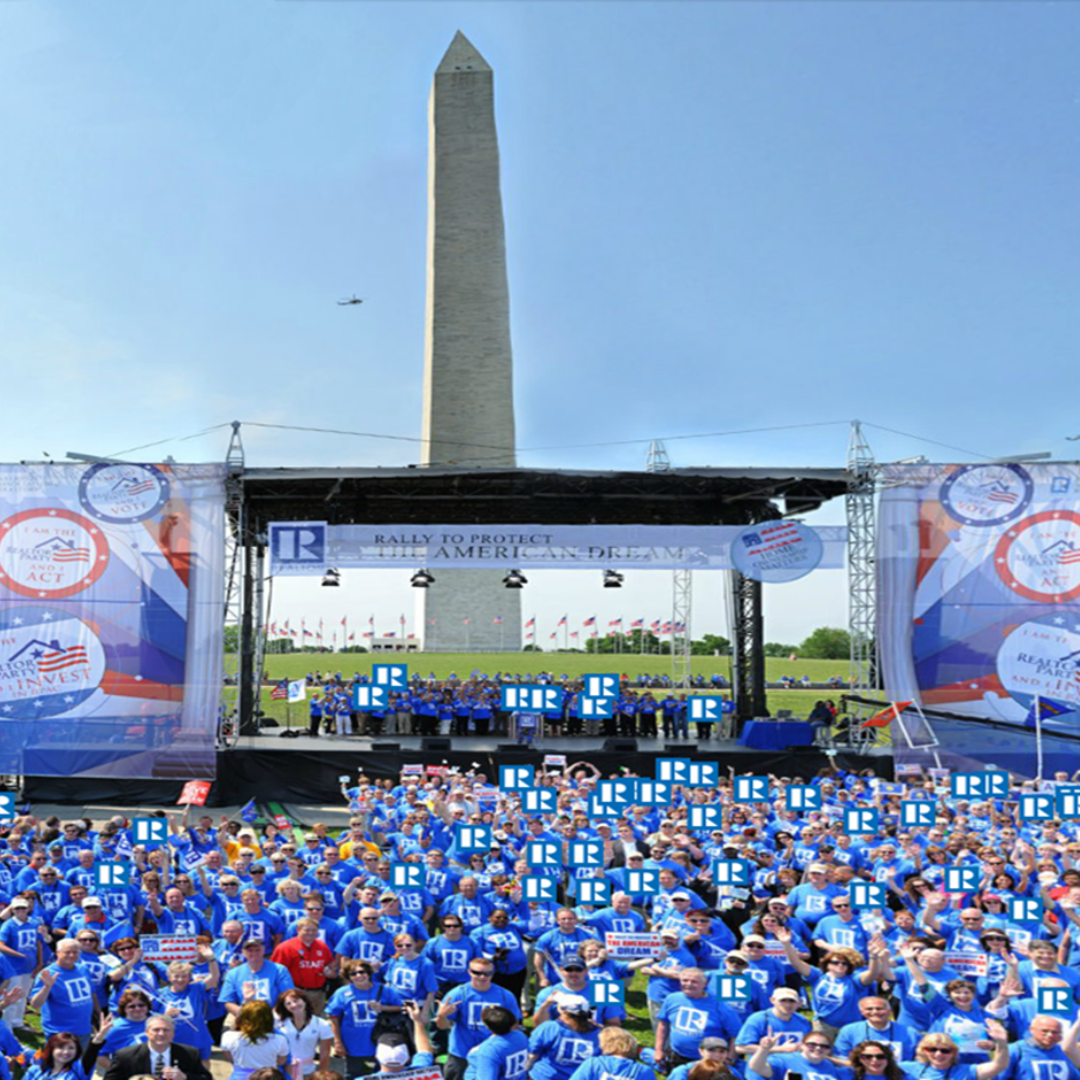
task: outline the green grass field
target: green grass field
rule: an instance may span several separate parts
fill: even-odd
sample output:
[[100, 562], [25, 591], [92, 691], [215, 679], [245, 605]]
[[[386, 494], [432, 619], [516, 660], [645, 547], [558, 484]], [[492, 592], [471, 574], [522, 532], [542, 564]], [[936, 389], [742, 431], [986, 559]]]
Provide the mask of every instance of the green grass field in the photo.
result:
[[[558, 677], [564, 674], [574, 677], [591, 673], [617, 672], [633, 678], [642, 673], [662, 675], [671, 672], [671, 656], [627, 654], [601, 655], [550, 653], [468, 653], [358, 654], [327, 653], [319, 654], [301, 653], [266, 656], [264, 665], [272, 680], [300, 678], [310, 672], [351, 674], [369, 672], [373, 663], [403, 661], [411, 671], [446, 679], [452, 671], [463, 678], [473, 671], [486, 673], [509, 672], [532, 674], [547, 671]], [[833, 676], [845, 679], [848, 673], [847, 660], [789, 660], [769, 658], [766, 662], [766, 679], [773, 682], [786, 674], [798, 679], [807, 674], [813, 682], [822, 682]], [[820, 697], [838, 698], [839, 691], [769, 689], [767, 696], [770, 712], [788, 708], [796, 716], [805, 716]], [[285, 703], [270, 700], [269, 689], [264, 688], [261, 705], [263, 711], [284, 726], [307, 726], [307, 708], [298, 704], [287, 709]], [[731, 657], [696, 656], [692, 658], [692, 672], [708, 677], [717, 672], [730, 680]]]

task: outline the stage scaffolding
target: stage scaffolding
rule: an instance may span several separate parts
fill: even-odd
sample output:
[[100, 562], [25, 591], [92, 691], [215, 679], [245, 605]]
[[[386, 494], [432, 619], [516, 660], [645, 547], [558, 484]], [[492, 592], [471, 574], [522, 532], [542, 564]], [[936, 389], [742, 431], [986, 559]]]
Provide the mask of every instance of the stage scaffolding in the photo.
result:
[[[225, 721], [235, 707], [241, 734], [257, 733], [263, 633], [262, 588], [267, 528], [271, 522], [320, 520], [332, 524], [565, 524], [743, 525], [808, 513], [849, 490], [847, 470], [764, 468], [738, 469], [684, 468], [650, 472], [609, 472], [425, 468], [245, 469], [239, 426], [235, 425], [229, 456], [231, 485], [240, 484], [229, 488], [229, 533], [231, 545], [226, 605], [226, 624], [238, 626], [239, 648], [233, 658], [237, 684], [222, 708]], [[735, 613], [735, 695], [741, 717], [764, 715], [765, 695], [761, 585], [737, 575]], [[689, 573], [684, 591], [672, 599], [690, 633]]]

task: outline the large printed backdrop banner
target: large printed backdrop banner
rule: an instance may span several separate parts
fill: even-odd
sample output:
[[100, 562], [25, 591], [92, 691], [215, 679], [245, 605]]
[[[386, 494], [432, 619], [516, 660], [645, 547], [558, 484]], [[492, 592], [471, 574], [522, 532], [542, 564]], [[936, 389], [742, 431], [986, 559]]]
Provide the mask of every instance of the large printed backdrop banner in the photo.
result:
[[102, 463], [91, 465], [0, 465], [0, 771], [13, 774], [136, 777], [213, 777], [216, 721], [220, 703], [223, 641], [224, 467]]
[[957, 714], [1031, 726], [1036, 695], [1046, 729], [1080, 733], [1080, 465], [993, 464], [956, 466], [889, 466], [884, 473], [878, 532], [880, 657], [891, 700], [910, 699]]

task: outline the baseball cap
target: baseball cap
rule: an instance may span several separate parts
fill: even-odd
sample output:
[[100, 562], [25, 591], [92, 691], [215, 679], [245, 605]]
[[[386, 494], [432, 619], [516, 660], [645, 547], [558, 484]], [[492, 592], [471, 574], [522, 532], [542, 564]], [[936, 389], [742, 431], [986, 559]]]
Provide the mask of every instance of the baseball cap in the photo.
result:
[[571, 970], [575, 970], [582, 971], [586, 970], [586, 966], [582, 960], [576, 957], [573, 957], [566, 960], [561, 966], [564, 971]]
[[387, 899], [397, 899], [397, 893], [391, 890], [386, 890], [380, 894], [379, 898], [380, 900]]
[[794, 1000], [798, 1000], [799, 996], [797, 992], [789, 988], [782, 987], [774, 992], [774, 997], [778, 1000], [783, 1000], [787, 999]]
[[558, 1006], [560, 1010], [573, 1014], [586, 1015], [591, 1014], [591, 1007], [587, 999], [583, 995], [565, 994], [558, 994]]
[[743, 937], [743, 944], [753, 942], [765, 944], [765, 939], [763, 936], [755, 934], [750, 934]]
[[725, 1049], [729, 1046], [727, 1040], [716, 1036], [707, 1036], [700, 1041], [699, 1045], [699, 1049], [705, 1050], [714, 1049]]
[[29, 908], [30, 905], [28, 900], [22, 897], [18, 897], [13, 900], [10, 906], [14, 909], [19, 908]]
[[95, 907], [103, 907], [102, 902], [99, 898], [93, 897], [86, 897], [82, 902], [82, 908]]
[[731, 950], [726, 955], [726, 959], [732, 959], [741, 960], [749, 964], [749, 958], [746, 953], [745, 953], [740, 950]]

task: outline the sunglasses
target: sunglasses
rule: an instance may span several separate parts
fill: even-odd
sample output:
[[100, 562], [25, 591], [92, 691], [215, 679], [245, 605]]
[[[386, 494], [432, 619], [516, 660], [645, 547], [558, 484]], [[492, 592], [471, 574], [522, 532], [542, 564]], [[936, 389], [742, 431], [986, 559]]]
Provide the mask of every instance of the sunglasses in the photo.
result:
[[860, 1058], [866, 1060], [887, 1060], [887, 1055], [879, 1053], [865, 1052], [860, 1055]]
[[820, 1042], [806, 1042], [803, 1044], [807, 1047], [817, 1048], [824, 1050], [831, 1050], [831, 1044], [827, 1044]]
[[926, 1052], [930, 1054], [952, 1054], [955, 1052], [954, 1048], [948, 1047], [938, 1047], [927, 1047]]

